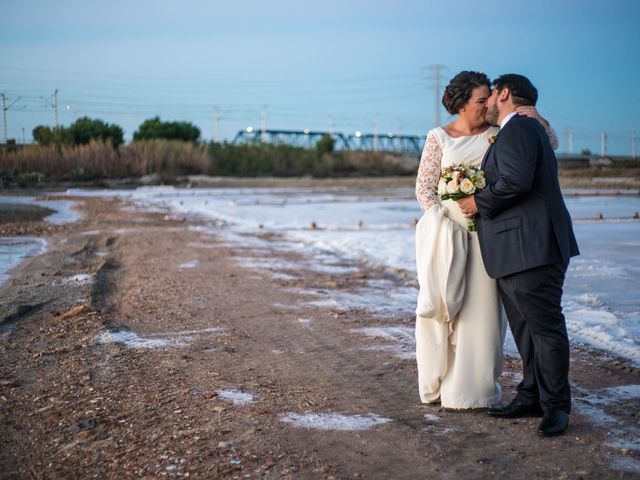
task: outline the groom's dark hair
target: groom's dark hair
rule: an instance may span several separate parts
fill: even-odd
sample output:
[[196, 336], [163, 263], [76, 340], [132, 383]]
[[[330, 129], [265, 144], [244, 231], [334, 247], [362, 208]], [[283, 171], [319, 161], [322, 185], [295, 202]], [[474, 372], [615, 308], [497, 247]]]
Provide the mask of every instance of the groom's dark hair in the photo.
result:
[[538, 92], [529, 79], [524, 76], [516, 74], [504, 74], [493, 81], [494, 88], [501, 92], [505, 87], [509, 89], [513, 102], [517, 106], [535, 106], [538, 98]]

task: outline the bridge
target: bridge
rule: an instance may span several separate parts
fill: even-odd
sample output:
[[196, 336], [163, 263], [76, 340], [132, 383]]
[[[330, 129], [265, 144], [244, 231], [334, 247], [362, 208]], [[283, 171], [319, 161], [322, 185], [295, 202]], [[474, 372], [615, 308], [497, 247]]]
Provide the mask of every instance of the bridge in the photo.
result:
[[257, 143], [286, 144], [298, 147], [313, 148], [319, 140], [328, 135], [335, 140], [334, 150], [396, 152], [414, 154], [421, 152], [425, 141], [425, 137], [409, 135], [397, 135], [390, 133], [383, 135], [358, 132], [347, 134], [337, 132], [313, 131], [306, 129], [301, 131], [293, 130], [277, 130], [271, 129], [261, 130], [249, 128], [238, 132], [232, 143], [237, 144]]

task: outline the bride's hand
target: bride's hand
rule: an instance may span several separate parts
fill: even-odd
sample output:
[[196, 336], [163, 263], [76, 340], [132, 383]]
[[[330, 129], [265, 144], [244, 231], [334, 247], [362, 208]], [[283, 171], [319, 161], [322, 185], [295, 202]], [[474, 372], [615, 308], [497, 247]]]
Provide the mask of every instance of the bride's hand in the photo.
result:
[[535, 119], [543, 125], [548, 125], [547, 120], [542, 117], [537, 110], [535, 106], [518, 106], [515, 110], [517, 114]]

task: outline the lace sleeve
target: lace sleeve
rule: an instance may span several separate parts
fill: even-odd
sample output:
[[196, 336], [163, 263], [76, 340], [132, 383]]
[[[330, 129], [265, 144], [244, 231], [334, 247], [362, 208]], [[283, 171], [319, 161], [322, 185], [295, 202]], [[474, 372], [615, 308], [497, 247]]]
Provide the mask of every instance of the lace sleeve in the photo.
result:
[[548, 134], [550, 142], [551, 145], [553, 150], [555, 150], [559, 147], [559, 143], [558, 139], [554, 130], [548, 122], [544, 122], [543, 125], [547, 134]]
[[534, 106], [520, 106], [516, 108], [516, 112], [521, 115], [524, 115], [535, 119], [542, 125], [546, 132], [549, 138], [551, 145], [554, 151], [559, 147], [559, 143], [558, 138], [555, 132], [548, 121], [543, 117], [540, 114]]
[[430, 132], [427, 137], [422, 153], [416, 181], [416, 196], [421, 207], [425, 212], [439, 202], [436, 193], [437, 185], [441, 175], [441, 163], [442, 153], [441, 148], [434, 134]]

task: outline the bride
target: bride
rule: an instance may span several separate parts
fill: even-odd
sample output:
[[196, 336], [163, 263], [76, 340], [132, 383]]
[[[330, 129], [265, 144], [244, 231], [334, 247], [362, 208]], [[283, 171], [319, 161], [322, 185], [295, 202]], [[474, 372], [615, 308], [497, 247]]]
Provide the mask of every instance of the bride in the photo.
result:
[[[416, 350], [420, 398], [423, 403], [440, 402], [443, 407], [458, 409], [486, 407], [500, 401], [501, 389], [497, 380], [502, 370], [502, 347], [506, 330], [506, 322], [499, 299], [495, 281], [486, 274], [476, 233], [467, 232], [467, 220], [454, 200], [439, 201], [436, 191], [442, 168], [463, 163], [479, 167], [486, 151], [500, 129], [486, 125], [485, 118], [490, 90], [490, 79], [483, 73], [464, 71], [456, 75], [446, 87], [442, 101], [447, 111], [458, 117], [446, 126], [434, 128], [428, 132], [421, 158], [416, 184], [416, 195], [424, 214], [416, 229], [416, 242], [420, 290], [416, 321]], [[439, 262], [445, 265], [446, 275], [450, 277], [455, 274], [451, 269], [458, 268], [457, 291], [440, 292], [432, 281]], [[521, 107], [518, 113], [536, 118], [545, 128], [555, 149], [559, 143], [547, 121], [540, 117], [535, 107]], [[425, 297], [440, 298], [448, 295], [442, 308], [420, 308]]]

